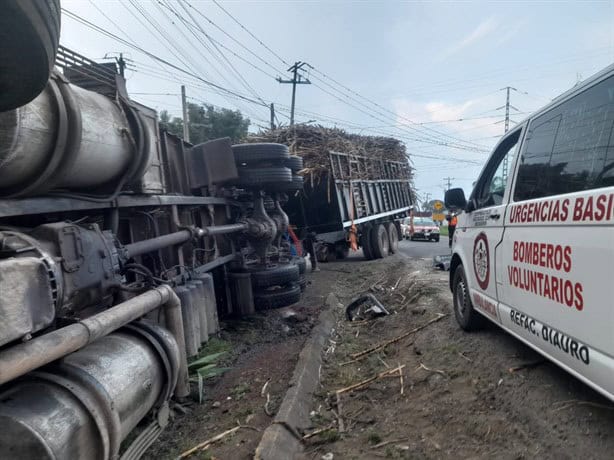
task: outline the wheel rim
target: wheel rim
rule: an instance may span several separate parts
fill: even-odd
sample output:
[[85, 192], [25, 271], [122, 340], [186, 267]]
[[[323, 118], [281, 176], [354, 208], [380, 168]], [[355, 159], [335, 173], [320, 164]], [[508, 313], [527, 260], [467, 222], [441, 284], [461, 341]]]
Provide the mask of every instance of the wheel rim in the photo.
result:
[[464, 316], [467, 308], [466, 307], [467, 291], [465, 283], [464, 278], [461, 277], [457, 282], [456, 289], [456, 308], [460, 316]]

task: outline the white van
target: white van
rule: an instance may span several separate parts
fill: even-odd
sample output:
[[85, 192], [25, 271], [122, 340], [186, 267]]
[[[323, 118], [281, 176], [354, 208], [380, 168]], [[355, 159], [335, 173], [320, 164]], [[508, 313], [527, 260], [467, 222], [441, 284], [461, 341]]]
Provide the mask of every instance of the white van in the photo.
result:
[[484, 318], [489, 319], [609, 398], [614, 400], [614, 64], [566, 93], [509, 131], [500, 141], [483, 169], [468, 202], [461, 188], [446, 192], [446, 208], [465, 210], [459, 217], [453, 243], [450, 277], [456, 319], [462, 328], [469, 331], [478, 327]]

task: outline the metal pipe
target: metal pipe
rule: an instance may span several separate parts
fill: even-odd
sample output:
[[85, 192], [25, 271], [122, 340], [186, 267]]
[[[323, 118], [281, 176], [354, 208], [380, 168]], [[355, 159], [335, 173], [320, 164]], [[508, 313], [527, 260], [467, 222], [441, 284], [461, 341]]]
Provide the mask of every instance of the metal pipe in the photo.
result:
[[161, 306], [165, 309], [168, 328], [180, 345], [181, 358], [176, 395], [183, 398], [189, 394], [187, 375], [187, 361], [184, 348], [181, 344], [185, 342], [181, 317], [181, 303], [170, 287], [164, 285], [148, 291], [89, 318], [54, 331], [0, 352], [0, 385], [5, 383], [80, 349], [86, 345]]
[[195, 228], [193, 233], [189, 230], [183, 230], [158, 237], [137, 242], [125, 245], [124, 248], [128, 257], [132, 257], [152, 252], [167, 247], [184, 243], [188, 241], [195, 235], [198, 237], [211, 236], [244, 231], [248, 230], [248, 224], [243, 223], [233, 224], [207, 227], [199, 228]]
[[128, 257], [132, 257], [148, 253], [167, 247], [184, 243], [192, 238], [192, 232], [188, 230], [179, 231], [154, 238], [136, 242], [124, 246], [124, 248]]
[[200, 237], [202, 232], [202, 236], [212, 236], [230, 233], [246, 231], [248, 228], [248, 224], [242, 223], [235, 224], [231, 224], [207, 227], [202, 228], [198, 233]]

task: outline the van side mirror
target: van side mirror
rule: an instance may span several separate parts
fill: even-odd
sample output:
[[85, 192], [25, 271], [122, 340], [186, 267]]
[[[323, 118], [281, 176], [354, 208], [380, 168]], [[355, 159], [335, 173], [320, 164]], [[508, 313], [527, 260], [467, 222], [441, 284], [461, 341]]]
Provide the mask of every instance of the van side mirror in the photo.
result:
[[457, 209], [465, 209], [467, 202], [462, 188], [453, 188], [446, 191], [444, 198], [445, 207], [452, 210]]

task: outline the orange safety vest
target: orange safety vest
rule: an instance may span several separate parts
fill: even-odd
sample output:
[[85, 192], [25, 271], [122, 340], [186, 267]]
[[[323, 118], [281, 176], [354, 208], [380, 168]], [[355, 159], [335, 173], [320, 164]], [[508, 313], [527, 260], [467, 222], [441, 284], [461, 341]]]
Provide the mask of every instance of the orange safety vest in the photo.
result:
[[457, 217], [455, 216], [454, 215], [450, 221], [450, 224], [448, 225], [453, 226], [455, 227], [457, 224]]

